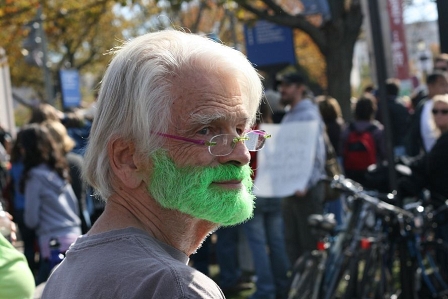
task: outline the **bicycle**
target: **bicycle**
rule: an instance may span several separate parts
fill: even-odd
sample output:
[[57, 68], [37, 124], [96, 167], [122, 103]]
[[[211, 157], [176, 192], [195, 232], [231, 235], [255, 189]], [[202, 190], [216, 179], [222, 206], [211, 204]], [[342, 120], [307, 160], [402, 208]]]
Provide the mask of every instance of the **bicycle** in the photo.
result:
[[440, 222], [436, 219], [448, 210], [448, 203], [446, 202], [438, 207], [434, 206], [434, 202], [430, 200], [419, 200], [419, 201], [405, 205], [405, 209], [413, 212], [414, 217], [410, 222], [403, 219], [399, 219], [399, 224], [401, 240], [405, 245], [398, 252], [403, 259], [402, 280], [402, 286], [414, 286], [406, 290], [405, 299], [410, 298], [448, 298], [448, 245], [442, 240], [436, 237], [435, 230]]
[[431, 201], [421, 201], [405, 205], [403, 208], [396, 206], [393, 193], [383, 197], [381, 193], [365, 191], [362, 186], [339, 175], [331, 180], [332, 187], [337, 188], [347, 195], [347, 201], [351, 211], [342, 230], [333, 236], [328, 232], [324, 240], [329, 240], [326, 245], [301, 257], [295, 265], [289, 299], [302, 298], [346, 299], [357, 298], [448, 298], [448, 245], [438, 239], [434, 231], [437, 224], [436, 217], [448, 211], [448, 201], [436, 208]]
[[[342, 263], [341, 271], [345, 275], [339, 275], [339, 282], [343, 276], [348, 277], [346, 286], [339, 297], [335, 289], [328, 288], [324, 298], [442, 298], [448, 298], [448, 247], [435, 233], [435, 229], [439, 223], [436, 219], [448, 210], [448, 200], [436, 208], [433, 201], [423, 200], [406, 205], [402, 208], [395, 206], [393, 196], [382, 199], [391, 201], [392, 204], [378, 199], [379, 194], [373, 197], [366, 192], [353, 190], [358, 198], [362, 198], [363, 202], [369, 202], [370, 206], [375, 208], [376, 225], [372, 231], [372, 251], [368, 250], [366, 255], [356, 244], [356, 237], [352, 239], [349, 249], [353, 248], [355, 253], [347, 265]], [[392, 271], [399, 263], [400, 265], [398, 273]], [[368, 236], [365, 231], [361, 234], [359, 230], [358, 236]], [[358, 222], [358, 226], [367, 227], [365, 224]], [[363, 268], [361, 275], [357, 273]]]
[[[348, 202], [351, 207], [351, 213], [347, 216], [346, 225], [331, 240], [326, 247], [307, 253], [296, 262], [293, 274], [293, 278], [289, 294], [289, 299], [302, 298], [349, 298], [361, 293], [368, 293], [372, 290], [364, 287], [359, 288], [358, 278], [364, 281], [375, 272], [367, 272], [361, 269], [363, 265], [368, 265], [376, 257], [381, 258], [386, 238], [382, 230], [383, 225], [377, 216], [377, 210], [392, 212], [411, 216], [410, 213], [369, 195], [359, 184], [342, 176], [335, 176], [331, 181], [331, 186], [341, 191], [348, 196]], [[385, 273], [378, 285], [385, 288], [387, 284]]]
[[359, 184], [343, 177], [333, 179], [332, 186], [341, 190], [351, 198], [351, 215], [347, 220], [347, 227], [342, 239], [342, 249], [337, 254], [332, 265], [330, 264], [326, 282], [322, 285], [323, 299], [344, 298], [388, 298], [398, 295], [399, 291], [392, 282], [392, 268], [386, 263], [389, 259], [391, 249], [389, 247], [390, 233], [388, 229], [391, 222], [395, 217], [403, 217], [407, 219], [413, 217], [411, 213], [390, 203], [394, 201], [393, 194], [382, 195], [376, 192], [368, 192]]
[[319, 240], [317, 243], [316, 249], [301, 256], [295, 264], [293, 270], [292, 280], [288, 296], [288, 299], [306, 298], [317, 299], [319, 294], [319, 286], [323, 277], [328, 254], [327, 250], [334, 241], [336, 222], [333, 214], [328, 214], [324, 215], [310, 215], [308, 219], [308, 224], [319, 236]]

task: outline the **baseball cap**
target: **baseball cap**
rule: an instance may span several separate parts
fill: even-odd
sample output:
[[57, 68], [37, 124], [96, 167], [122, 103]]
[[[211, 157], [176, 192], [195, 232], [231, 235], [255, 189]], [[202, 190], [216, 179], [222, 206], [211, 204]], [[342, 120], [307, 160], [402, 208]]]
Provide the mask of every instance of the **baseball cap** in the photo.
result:
[[305, 84], [305, 78], [301, 75], [297, 73], [288, 73], [290, 74], [286, 74], [280, 78], [280, 82], [282, 83], [289, 84]]

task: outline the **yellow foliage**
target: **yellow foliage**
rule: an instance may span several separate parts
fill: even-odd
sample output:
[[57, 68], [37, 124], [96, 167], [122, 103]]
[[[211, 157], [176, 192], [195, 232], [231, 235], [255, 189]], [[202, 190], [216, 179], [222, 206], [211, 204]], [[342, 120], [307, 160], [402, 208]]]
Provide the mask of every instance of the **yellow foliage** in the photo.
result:
[[117, 40], [123, 40], [122, 32], [130, 25], [114, 14], [113, 9], [116, 1], [110, 0], [103, 1], [93, 0], [59, 0], [45, 1], [16, 0], [8, 1], [6, 6], [0, 8], [0, 46], [4, 48], [8, 56], [12, 82], [13, 86], [32, 86], [38, 94], [43, 95], [43, 74], [40, 67], [27, 64], [22, 53], [22, 46], [28, 35], [29, 29], [24, 25], [37, 18], [38, 5], [42, 4], [42, 22], [47, 41], [48, 57], [51, 63], [51, 69], [54, 83], [57, 76], [58, 70], [65, 67], [75, 68], [79, 70], [88, 72], [103, 71], [109, 60], [109, 57], [102, 55], [109, 49], [117, 45]]
[[317, 82], [323, 89], [327, 89], [326, 67], [326, 63], [324, 57], [309, 35], [298, 29], [294, 29], [293, 32], [294, 44], [296, 56], [299, 64], [301, 66], [306, 70], [309, 76], [310, 80]]

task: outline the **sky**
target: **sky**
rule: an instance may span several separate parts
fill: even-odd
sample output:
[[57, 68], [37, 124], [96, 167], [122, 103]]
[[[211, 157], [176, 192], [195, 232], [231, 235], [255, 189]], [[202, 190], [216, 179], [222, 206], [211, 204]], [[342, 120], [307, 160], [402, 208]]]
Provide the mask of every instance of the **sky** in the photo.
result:
[[429, 0], [414, 0], [414, 4], [405, 10], [404, 15], [404, 19], [405, 23], [411, 23], [425, 21], [430, 21], [437, 20], [438, 16], [436, 3]]

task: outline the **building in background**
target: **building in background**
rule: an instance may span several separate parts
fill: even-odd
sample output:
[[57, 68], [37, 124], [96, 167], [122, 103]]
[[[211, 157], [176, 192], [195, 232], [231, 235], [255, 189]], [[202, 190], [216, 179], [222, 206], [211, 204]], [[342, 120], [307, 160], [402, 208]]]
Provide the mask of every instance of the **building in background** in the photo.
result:
[[16, 133], [15, 122], [13, 110], [12, 90], [11, 85], [9, 67], [7, 58], [5, 50], [2, 48], [0, 48], [0, 125], [14, 137], [15, 137]]

